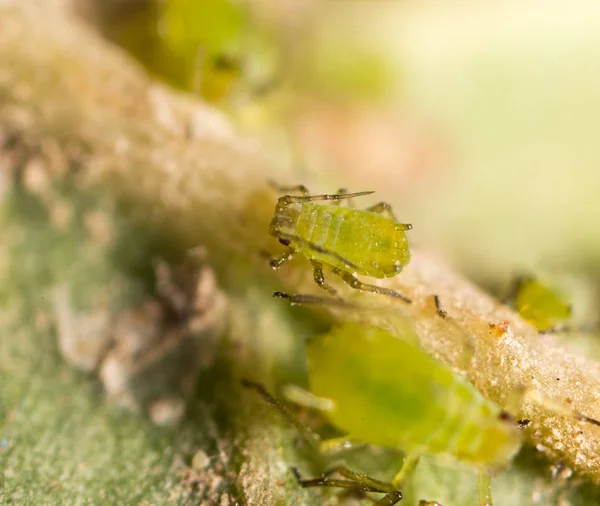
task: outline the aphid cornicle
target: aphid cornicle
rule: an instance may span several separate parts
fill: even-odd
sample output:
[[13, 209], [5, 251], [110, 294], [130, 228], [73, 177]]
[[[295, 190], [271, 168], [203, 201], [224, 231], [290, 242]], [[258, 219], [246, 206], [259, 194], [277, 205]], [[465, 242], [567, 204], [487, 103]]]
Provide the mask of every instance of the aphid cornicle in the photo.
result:
[[[310, 260], [312, 264], [315, 282], [324, 290], [335, 295], [337, 291], [324, 281], [323, 264], [330, 266], [333, 272], [354, 288], [399, 298], [407, 302], [412, 301], [397, 291], [361, 282], [354, 274], [359, 274], [379, 278], [388, 278], [396, 275], [410, 262], [410, 254], [406, 231], [411, 229], [412, 225], [397, 222], [388, 204], [382, 202], [363, 210], [338, 206], [341, 200], [367, 195], [374, 192], [341, 193], [325, 195], [309, 195], [306, 187], [278, 188], [282, 192], [298, 191], [302, 196], [286, 195], [279, 197], [268, 232], [288, 248], [285, 252], [271, 260], [271, 266], [276, 269], [298, 252]], [[323, 204], [318, 201], [331, 201], [332, 205]]]

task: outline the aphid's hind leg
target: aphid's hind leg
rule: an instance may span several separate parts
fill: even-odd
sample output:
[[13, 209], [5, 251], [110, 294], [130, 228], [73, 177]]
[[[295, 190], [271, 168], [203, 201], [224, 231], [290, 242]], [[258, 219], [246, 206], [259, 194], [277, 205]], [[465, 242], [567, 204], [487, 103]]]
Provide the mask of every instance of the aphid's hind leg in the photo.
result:
[[492, 500], [491, 487], [490, 476], [485, 470], [480, 470], [478, 480], [478, 484], [479, 506], [493, 506]]
[[362, 282], [352, 274], [341, 270], [337, 268], [332, 268], [332, 271], [339, 276], [350, 286], [355, 289], [366, 291], [400, 299], [407, 303], [412, 303], [412, 300], [398, 292], [394, 290], [373, 285]]
[[393, 212], [392, 208], [388, 203], [384, 202], [380, 202], [376, 204], [365, 209], [365, 210], [376, 213], [381, 214], [385, 214], [399, 225], [400, 225], [402, 230], [410, 230], [413, 228], [411, 224], [405, 224], [399, 223], [394, 213]]
[[314, 280], [320, 288], [326, 291], [332, 295], [336, 295], [338, 290], [336, 290], [325, 282], [323, 271], [323, 267], [321, 263], [312, 259], [311, 262], [313, 269], [313, 274]]
[[544, 407], [548, 410], [560, 415], [570, 417], [583, 422], [589, 423], [593, 425], [600, 426], [600, 420], [593, 418], [587, 416], [575, 409], [559, 401], [556, 401], [546, 396], [534, 388], [529, 388], [524, 392], [523, 397], [528, 397]]
[[408, 454], [405, 458], [402, 465], [401, 469], [396, 473], [392, 480], [392, 484], [397, 488], [403, 487], [405, 481], [412, 475], [416, 468], [420, 460], [420, 456], [415, 454]]
[[436, 315], [443, 321], [446, 328], [442, 330], [446, 332], [450, 331], [456, 334], [463, 344], [462, 350], [462, 354], [459, 358], [458, 364], [461, 369], [465, 370], [469, 370], [471, 366], [473, 357], [476, 349], [476, 345], [472, 337], [460, 323], [445, 310], [442, 308], [439, 296], [436, 294], [431, 296], [435, 307]]
[[271, 267], [275, 270], [277, 269], [286, 262], [292, 259], [295, 252], [294, 248], [287, 248], [284, 252], [278, 255], [271, 258], [269, 263]]
[[449, 319], [450, 318], [448, 313], [444, 310], [441, 307], [439, 296], [436, 294], [437, 295], [433, 295], [434, 302], [436, 310], [436, 314], [441, 318], [445, 320]]
[[299, 236], [294, 234], [280, 233], [278, 236], [279, 238], [287, 241], [292, 242], [305, 247], [316, 252], [326, 255], [341, 262], [349, 269], [354, 269], [358, 270], [360, 266], [358, 266], [342, 256], [336, 253], [314, 243], [306, 240]]
[[273, 189], [279, 193], [300, 193], [304, 196], [309, 196], [309, 191], [306, 186], [302, 185], [284, 186], [279, 185], [274, 180], [269, 180], [269, 184]]
[[[402, 499], [402, 493], [391, 484], [370, 477], [366, 475], [354, 472], [344, 466], [338, 466], [328, 470], [318, 478], [303, 479], [296, 468], [291, 469], [298, 483], [302, 487], [317, 487], [321, 486], [342, 488], [355, 491], [362, 492], [385, 493], [384, 497], [373, 504], [380, 506], [393, 506]], [[347, 479], [341, 479], [329, 478], [334, 474], [338, 474]]]
[[[381, 506], [392, 506], [402, 499], [402, 493], [391, 484], [374, 479], [362, 474], [353, 472], [344, 466], [338, 466], [323, 473], [320, 478], [308, 479], [302, 479], [299, 473], [295, 468], [291, 469], [299, 485], [303, 487], [329, 486], [343, 488], [359, 492], [367, 492], [382, 493], [387, 494], [374, 504]], [[244, 379], [242, 385], [255, 390], [263, 399], [292, 425], [297, 429], [300, 435], [321, 467], [325, 469], [326, 458], [320, 448], [318, 436], [300, 422], [286, 406], [269, 394], [262, 384]], [[337, 473], [346, 479], [332, 479], [328, 476]]]

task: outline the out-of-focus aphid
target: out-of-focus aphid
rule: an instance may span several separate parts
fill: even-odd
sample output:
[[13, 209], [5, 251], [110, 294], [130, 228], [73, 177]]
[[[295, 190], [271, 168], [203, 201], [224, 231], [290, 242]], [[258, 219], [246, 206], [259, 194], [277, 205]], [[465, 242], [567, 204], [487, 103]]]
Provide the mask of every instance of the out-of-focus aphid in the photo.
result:
[[520, 276], [515, 281], [506, 300], [512, 303], [522, 318], [532, 324], [541, 332], [547, 332], [558, 329], [570, 319], [572, 310], [570, 305], [559, 291], [550, 285], [536, 278], [529, 276]]
[[[450, 454], [479, 468], [482, 473], [480, 496], [489, 497], [489, 480], [486, 473], [505, 468], [521, 445], [521, 439], [513, 418], [499, 407], [482, 396], [469, 382], [435, 360], [415, 345], [411, 336], [407, 339], [400, 338], [381, 328], [352, 323], [344, 323], [332, 329], [329, 333], [311, 338], [307, 343], [308, 367], [310, 391], [307, 395], [319, 401], [313, 404], [321, 409], [332, 423], [347, 434], [346, 440], [401, 449], [408, 454], [401, 469], [389, 484], [353, 472], [343, 467], [337, 467], [318, 478], [298, 481], [303, 486], [342, 486], [387, 494], [376, 504], [391, 505], [402, 499], [400, 489], [417, 464], [420, 456], [427, 454]], [[288, 412], [269, 396], [268, 401], [284, 414]], [[265, 391], [255, 384], [247, 383], [266, 397]], [[337, 472], [346, 480], [337, 480], [329, 477]]]

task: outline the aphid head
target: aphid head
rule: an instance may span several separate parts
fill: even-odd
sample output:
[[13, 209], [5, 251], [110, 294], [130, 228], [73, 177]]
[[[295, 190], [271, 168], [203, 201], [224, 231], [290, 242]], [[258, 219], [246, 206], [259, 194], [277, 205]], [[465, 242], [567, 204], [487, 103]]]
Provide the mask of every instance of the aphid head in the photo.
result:
[[297, 203], [288, 204], [280, 202], [277, 203], [269, 228], [270, 235], [278, 238], [283, 235], [295, 235], [296, 231], [295, 229], [298, 218], [301, 211], [301, 204]]

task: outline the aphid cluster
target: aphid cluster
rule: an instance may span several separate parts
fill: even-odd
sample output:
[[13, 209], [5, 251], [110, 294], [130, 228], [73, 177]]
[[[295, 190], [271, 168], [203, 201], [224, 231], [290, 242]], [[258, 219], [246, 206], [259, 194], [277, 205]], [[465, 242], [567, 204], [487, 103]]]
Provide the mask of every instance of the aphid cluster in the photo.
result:
[[[472, 465], [479, 471], [479, 506], [491, 506], [490, 474], [506, 469], [523, 442], [520, 430], [528, 425], [529, 420], [516, 421], [512, 415], [481, 395], [472, 384], [421, 350], [414, 330], [406, 324], [392, 332], [382, 328], [354, 323], [342, 323], [327, 333], [309, 339], [306, 344], [310, 392], [295, 388], [295, 401], [322, 411], [334, 426], [347, 435], [333, 442], [323, 441], [300, 423], [285, 405], [273, 397], [259, 383], [244, 381], [246, 386], [254, 389], [297, 429], [325, 471], [317, 478], [304, 479], [294, 468], [294, 474], [301, 487], [339, 487], [361, 494], [372, 492], [385, 494], [374, 503], [381, 506], [392, 506], [402, 499], [402, 487], [414, 470], [421, 455], [447, 454]], [[310, 195], [304, 186], [278, 189], [287, 192], [296, 191], [302, 195], [284, 195], [278, 200], [269, 230], [286, 248], [285, 252], [270, 261], [274, 270], [297, 254], [305, 256], [312, 264], [315, 283], [333, 296], [338, 291], [324, 281], [323, 266], [327, 266], [353, 288], [393, 297], [407, 303], [412, 301], [394, 290], [361, 282], [355, 274], [384, 278], [396, 276], [411, 259], [405, 232], [411, 229], [411, 225], [398, 223], [388, 205], [382, 202], [363, 211], [339, 206], [341, 201], [367, 195], [373, 192], [347, 193], [343, 190], [331, 195]], [[355, 443], [378, 445], [402, 450], [406, 455], [403, 465], [390, 482], [384, 482], [353, 471], [342, 465], [327, 468], [331, 453]], [[519, 311], [536, 326], [549, 328], [569, 315], [570, 309], [550, 290], [532, 280], [524, 280], [512, 294]], [[342, 298], [276, 292], [275, 295], [295, 303], [315, 303], [347, 305]], [[458, 328], [458, 324], [441, 308], [439, 298], [433, 295], [437, 317]], [[568, 412], [575, 418], [598, 425], [597, 421], [575, 412]], [[418, 506], [440, 506], [438, 502], [421, 500]], [[318, 203], [327, 200], [333, 205]]]

